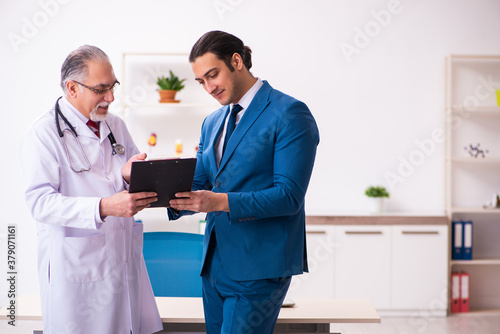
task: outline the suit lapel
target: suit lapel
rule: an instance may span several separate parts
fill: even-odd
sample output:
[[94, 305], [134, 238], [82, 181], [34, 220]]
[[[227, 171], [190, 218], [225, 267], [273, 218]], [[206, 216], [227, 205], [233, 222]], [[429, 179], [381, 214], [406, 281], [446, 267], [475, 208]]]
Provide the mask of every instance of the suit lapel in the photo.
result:
[[224, 168], [234, 151], [238, 146], [245, 135], [266, 108], [270, 102], [269, 97], [272, 87], [265, 80], [264, 83], [257, 93], [237, 125], [228, 143], [222, 160], [219, 169], [219, 173]]
[[215, 121], [214, 126], [217, 130], [216, 132], [212, 132], [212, 136], [209, 140], [210, 145], [208, 149], [207, 156], [208, 156], [211, 170], [217, 170], [218, 168], [216, 156], [216, 146], [217, 140], [221, 133], [224, 125], [224, 120], [226, 119], [227, 115], [229, 112], [229, 106], [224, 107], [226, 108], [225, 112], [221, 113], [219, 119]]

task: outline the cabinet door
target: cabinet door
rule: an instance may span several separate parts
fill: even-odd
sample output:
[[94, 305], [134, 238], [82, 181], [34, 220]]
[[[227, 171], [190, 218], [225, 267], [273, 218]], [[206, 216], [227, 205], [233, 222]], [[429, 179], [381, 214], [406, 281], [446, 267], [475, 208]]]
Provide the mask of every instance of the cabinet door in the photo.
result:
[[292, 298], [333, 298], [333, 266], [335, 246], [334, 241], [334, 227], [325, 225], [307, 225], [306, 230], [307, 250], [308, 254], [309, 272], [301, 275], [294, 276], [287, 295]]
[[447, 226], [426, 226], [422, 225], [406, 226], [393, 226], [393, 246], [392, 259], [393, 263], [392, 278], [393, 291], [392, 296], [392, 305], [394, 309], [416, 309], [430, 311], [446, 310], [448, 285], [447, 281], [448, 237]]
[[336, 246], [335, 259], [334, 286], [335, 298], [365, 298], [370, 300], [377, 309], [388, 309], [390, 306], [390, 289], [391, 285], [390, 278], [390, 237], [391, 231], [390, 226], [378, 226], [376, 225], [364, 226], [336, 226], [335, 233]]

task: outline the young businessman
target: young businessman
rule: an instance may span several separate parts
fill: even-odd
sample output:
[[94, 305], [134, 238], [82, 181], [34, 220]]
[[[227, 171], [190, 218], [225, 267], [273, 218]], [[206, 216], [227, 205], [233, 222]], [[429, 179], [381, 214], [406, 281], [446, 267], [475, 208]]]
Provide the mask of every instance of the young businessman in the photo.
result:
[[304, 199], [314, 163], [319, 134], [314, 118], [305, 104], [272, 88], [269, 83], [253, 76], [251, 72], [251, 50], [238, 38], [222, 31], [211, 31], [202, 36], [193, 47], [189, 57], [196, 80], [224, 106], [205, 119], [201, 133], [193, 191], [176, 194], [180, 198], [171, 201], [170, 219], [174, 219], [190, 211], [207, 212], [202, 272], [204, 309], [208, 333], [250, 333], [261, 334], [272, 333], [292, 276], [307, 271]]

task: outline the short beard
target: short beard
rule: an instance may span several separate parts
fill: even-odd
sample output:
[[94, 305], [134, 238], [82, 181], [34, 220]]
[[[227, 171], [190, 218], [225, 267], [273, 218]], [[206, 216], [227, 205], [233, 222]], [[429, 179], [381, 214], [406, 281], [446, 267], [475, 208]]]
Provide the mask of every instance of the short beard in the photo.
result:
[[107, 112], [104, 114], [99, 114], [97, 113], [97, 109], [100, 107], [105, 107], [109, 106], [110, 103], [108, 102], [101, 102], [91, 111], [90, 115], [90, 119], [95, 122], [103, 121], [107, 118], [108, 112]]

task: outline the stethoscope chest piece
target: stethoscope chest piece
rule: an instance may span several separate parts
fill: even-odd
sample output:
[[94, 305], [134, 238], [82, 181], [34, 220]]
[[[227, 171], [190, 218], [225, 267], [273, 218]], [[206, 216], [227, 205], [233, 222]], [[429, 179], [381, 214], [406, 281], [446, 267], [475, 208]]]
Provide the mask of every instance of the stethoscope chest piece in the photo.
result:
[[108, 136], [108, 138], [111, 144], [112, 148], [112, 154], [114, 155], [118, 154], [122, 155], [125, 154], [126, 150], [124, 146], [122, 144], [118, 144], [109, 126], [106, 121], [106, 125], [107, 125], [110, 132]]
[[114, 143], [113, 146], [113, 150], [112, 154], [114, 155], [117, 154], [124, 155], [126, 153], [126, 149], [125, 148], [122, 144], [118, 144]]

